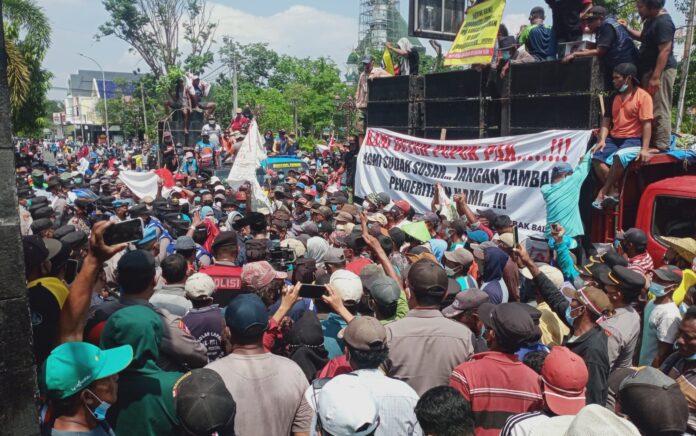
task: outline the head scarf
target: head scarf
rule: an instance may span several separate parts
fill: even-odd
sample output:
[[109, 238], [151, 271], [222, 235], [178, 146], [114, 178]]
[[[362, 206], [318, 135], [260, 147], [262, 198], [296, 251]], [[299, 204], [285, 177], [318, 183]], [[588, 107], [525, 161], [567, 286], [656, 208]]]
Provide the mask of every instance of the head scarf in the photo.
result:
[[324, 257], [330, 247], [327, 241], [320, 237], [316, 236], [309, 239], [307, 243], [307, 249], [305, 255], [306, 258], [311, 258], [315, 260], [318, 266], [324, 266]]
[[301, 318], [295, 322], [286, 336], [290, 357], [302, 370], [310, 383], [318, 372], [328, 363], [328, 353], [323, 345], [324, 339], [321, 325], [315, 313], [307, 309], [303, 314]]

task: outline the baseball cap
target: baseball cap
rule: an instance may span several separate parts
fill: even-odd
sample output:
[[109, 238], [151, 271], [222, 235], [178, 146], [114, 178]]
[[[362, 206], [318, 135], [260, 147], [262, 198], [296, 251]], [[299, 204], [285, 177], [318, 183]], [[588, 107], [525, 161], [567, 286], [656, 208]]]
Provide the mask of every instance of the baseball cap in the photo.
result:
[[329, 434], [337, 436], [365, 436], [373, 433], [380, 423], [377, 404], [369, 389], [364, 385], [360, 378], [345, 373], [334, 378], [324, 385], [318, 398], [317, 411], [323, 429]]
[[378, 207], [380, 209], [389, 204], [391, 200], [389, 195], [383, 191], [379, 193], [371, 193], [366, 196], [366, 200]]
[[596, 404], [591, 404], [582, 408], [575, 416], [571, 415], [556, 416], [535, 427], [530, 434], [532, 436], [556, 436], [560, 435], [569, 436], [589, 436], [601, 434], [603, 436], [640, 436], [638, 429], [629, 421], [620, 417], [613, 411], [603, 406]]
[[445, 270], [437, 264], [427, 259], [422, 259], [413, 263], [408, 273], [408, 285], [411, 291], [417, 294], [438, 295], [444, 294], [448, 288], [448, 279]]
[[554, 165], [552, 169], [552, 178], [554, 178], [559, 175], [571, 173], [573, 172], [573, 168], [572, 167], [569, 163], [565, 162], [559, 162]]
[[[563, 273], [559, 269], [544, 263], [540, 262], [536, 264], [539, 269], [554, 285], [556, 289], [560, 289], [563, 287], [564, 281]], [[531, 280], [533, 279], [532, 275], [528, 268], [523, 268], [520, 272], [526, 279]]]
[[344, 302], [359, 302], [363, 293], [363, 287], [359, 276], [352, 272], [341, 268], [333, 273], [330, 278], [329, 283], [341, 297]]
[[149, 227], [144, 230], [142, 239], [132, 242], [136, 247], [140, 248], [150, 243], [154, 242], [157, 238], [157, 232], [155, 227]]
[[618, 253], [614, 251], [609, 251], [600, 257], [599, 260], [603, 263], [610, 268], [614, 267], [614, 266], [618, 265], [626, 267], [629, 265], [627, 259]]
[[324, 257], [324, 263], [329, 264], [341, 264], [346, 262], [346, 258], [345, 258], [343, 250], [338, 248], [333, 247], [329, 247]]
[[[635, 245], [641, 246], [647, 245], [648, 241], [646, 233], [642, 230], [637, 228], [630, 228], [623, 233], [619, 233], [616, 235], [616, 239], [625, 241], [631, 243]], [[619, 64], [615, 69], [622, 65], [627, 65], [625, 64]], [[635, 70], [635, 66], [633, 66], [634, 72]]]
[[658, 268], [652, 270], [655, 276], [664, 281], [677, 284], [681, 283], [683, 276], [683, 271], [677, 267], [672, 265], [663, 265], [662, 267]]
[[405, 214], [411, 211], [411, 204], [404, 200], [398, 200], [394, 202], [394, 207], [398, 208], [401, 212]]
[[31, 271], [35, 267], [46, 261], [48, 257], [49, 253], [43, 239], [37, 235], [29, 235], [22, 238], [25, 267], [27, 271]]
[[423, 215], [423, 221], [427, 222], [434, 226], [436, 226], [439, 224], [440, 220], [438, 216], [438, 215], [433, 212], [428, 212]]
[[302, 242], [296, 239], [288, 238], [280, 242], [280, 246], [284, 248], [288, 248], [292, 249], [295, 253], [296, 259], [304, 256], [306, 252], [306, 249]]
[[545, 11], [543, 7], [537, 6], [535, 7], [533, 7], [530, 12], [530, 16], [537, 14], [540, 14], [542, 17], [545, 16]]
[[597, 316], [600, 316], [613, 309], [613, 306], [609, 300], [607, 294], [603, 291], [597, 288], [588, 286], [575, 291], [572, 295], [572, 297], [578, 300]]
[[254, 338], [262, 336], [268, 325], [268, 311], [258, 294], [246, 293], [238, 295], [230, 301], [225, 310], [225, 320], [226, 324], [234, 334], [244, 338]]
[[588, 12], [581, 17], [581, 18], [586, 20], [589, 19], [599, 18], [603, 18], [607, 16], [607, 12], [606, 8], [602, 6], [596, 5], [591, 8]]
[[368, 55], [370, 54], [367, 55], [366, 54], [362, 60], [363, 65], [364, 64], [367, 64], [373, 61], [373, 59], [372, 55]]
[[486, 326], [494, 330], [496, 337], [500, 343], [510, 347], [517, 348], [523, 343], [531, 337], [537, 335], [539, 331], [528, 311], [516, 304], [506, 303], [495, 305], [488, 303], [483, 303], [478, 310], [479, 317]]
[[464, 266], [472, 264], [474, 260], [473, 254], [468, 250], [462, 247], [461, 247], [451, 251], [446, 251], [443, 256], [448, 260]]
[[575, 415], [586, 405], [585, 390], [589, 376], [586, 364], [582, 358], [564, 346], [555, 346], [547, 356], [542, 367], [541, 376], [545, 402], [551, 411], [557, 415]]
[[362, 351], [370, 351], [383, 350], [386, 346], [387, 340], [385, 327], [376, 318], [369, 316], [360, 316], [353, 319], [339, 334], [350, 347]]
[[347, 212], [343, 211], [339, 211], [335, 217], [335, 221], [338, 222], [352, 223], [354, 222], [354, 218], [352, 215]]
[[370, 222], [376, 222], [383, 226], [387, 226], [387, 219], [383, 214], [379, 213], [373, 213], [367, 217], [367, 221]]
[[635, 373], [625, 378], [621, 383], [618, 394], [622, 413], [626, 414], [635, 425], [645, 434], [657, 434], [663, 432], [677, 432], [682, 433], [686, 431], [689, 414], [688, 402], [676, 381], [659, 370], [652, 367], [644, 367]]
[[185, 288], [186, 297], [193, 299], [204, 297], [211, 297], [215, 291], [216, 288], [215, 283], [209, 275], [202, 273], [194, 273], [186, 279]]
[[214, 433], [225, 434], [232, 434], [234, 430], [234, 421], [236, 414], [236, 404], [230, 392], [225, 386], [224, 381], [218, 373], [208, 368], [199, 368], [188, 372], [177, 381], [173, 388], [173, 395], [177, 415], [182, 425], [190, 434], [209, 435]]
[[195, 249], [195, 242], [192, 237], [186, 236], [185, 235], [177, 238], [175, 245], [175, 250], [179, 251], [182, 250], [191, 250]]
[[117, 347], [103, 350], [92, 344], [84, 342], [68, 342], [58, 346], [50, 353], [42, 368], [41, 378], [43, 387], [49, 397], [57, 399], [65, 399], [79, 392], [96, 380], [102, 379], [118, 373], [128, 367], [133, 359], [133, 351], [131, 345], [124, 345]]
[[483, 210], [479, 209], [478, 211], [477, 209], [477, 214], [481, 217], [485, 218], [491, 223], [494, 221], [497, 215], [492, 209], [487, 209]]
[[[365, 287], [378, 305], [383, 307], [387, 307], [391, 305], [396, 304], [401, 294], [401, 290], [397, 282], [392, 278], [381, 273], [376, 275], [376, 277], [372, 277], [365, 283]], [[363, 270], [368, 268], [366, 266]]]
[[270, 263], [266, 261], [258, 261], [244, 264], [242, 270], [241, 278], [243, 286], [254, 289], [259, 289], [270, 284], [273, 280], [278, 279], [283, 280], [287, 278], [287, 272], [276, 271]]
[[483, 304], [489, 301], [489, 297], [488, 294], [476, 288], [471, 288], [457, 293], [452, 304], [446, 307], [442, 311], [443, 315], [448, 318], [453, 318], [468, 310], [478, 308]]

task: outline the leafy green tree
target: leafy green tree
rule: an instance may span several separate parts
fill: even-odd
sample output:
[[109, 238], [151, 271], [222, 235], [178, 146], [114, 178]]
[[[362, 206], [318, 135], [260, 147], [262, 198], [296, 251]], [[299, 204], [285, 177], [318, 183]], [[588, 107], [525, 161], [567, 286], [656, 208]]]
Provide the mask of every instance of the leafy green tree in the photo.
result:
[[13, 127], [14, 132], [22, 136], [37, 136], [45, 123], [43, 111], [47, 93], [50, 87], [51, 73], [41, 68], [41, 64], [51, 43], [51, 30], [49, 21], [42, 8], [33, 0], [4, 0], [2, 10], [4, 23], [5, 41], [8, 57], [8, 79], [10, 84], [11, 104]]
[[[212, 22], [212, 12], [208, 9], [206, 0], [101, 0], [110, 18], [107, 22], [100, 26], [97, 38], [114, 36], [128, 43], [133, 51], [138, 52], [156, 77], [166, 74], [174, 67], [182, 67], [195, 73], [201, 73], [213, 60], [212, 46], [217, 23]], [[189, 45], [189, 51], [182, 62], [183, 54], [179, 46], [179, 32], [182, 28], [184, 33], [183, 38]]]

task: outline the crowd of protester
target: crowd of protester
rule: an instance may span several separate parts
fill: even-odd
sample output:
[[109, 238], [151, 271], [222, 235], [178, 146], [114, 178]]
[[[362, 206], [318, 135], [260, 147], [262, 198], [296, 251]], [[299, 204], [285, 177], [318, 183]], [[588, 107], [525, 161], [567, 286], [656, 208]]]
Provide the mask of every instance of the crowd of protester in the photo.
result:
[[[435, 200], [431, 211], [416, 211], [410, 204], [382, 191], [357, 200], [348, 189], [325, 189], [334, 172], [352, 184], [358, 140], [354, 138], [334, 167], [309, 157], [309, 171], [269, 176], [270, 207], [252, 209], [250, 186], [234, 190], [215, 177], [177, 175], [169, 195], [138, 199], [118, 177], [119, 170], [97, 165], [91, 175], [61, 171], [36, 161], [17, 170], [28, 293], [42, 396], [42, 424], [50, 434], [196, 434], [452, 435], [613, 434], [673, 435], [696, 431], [693, 364], [696, 353], [696, 287], [685, 287], [695, 275], [696, 241], [690, 238], [667, 238], [671, 248], [659, 263], [649, 256], [645, 232], [632, 228], [618, 235], [617, 248], [579, 263], [573, 253], [577, 246], [573, 212], [561, 214], [549, 205], [550, 219], [557, 219], [548, 235], [550, 262], [534, 262], [523, 244], [514, 245], [512, 220], [491, 210], [472, 210], [463, 194], [453, 197], [458, 214], [449, 220]], [[575, 171], [557, 168], [544, 198], [553, 203], [589, 171], [589, 157]], [[136, 217], [143, 221], [143, 238], [130, 243], [107, 245], [103, 237], [109, 227]], [[304, 285], [319, 285], [319, 295], [306, 295]], [[75, 195], [88, 189], [94, 196]]]
[[[125, 147], [65, 144], [61, 147], [23, 144], [17, 150], [17, 184], [25, 271], [41, 397], [41, 426], [46, 435], [507, 435], [696, 435], [696, 272], [696, 239], [663, 237], [669, 249], [662, 260], [650, 257], [646, 232], [635, 227], [618, 233], [612, 249], [585, 254], [580, 243], [585, 232], [579, 213], [580, 185], [592, 169], [603, 183], [593, 206], [600, 209], [615, 207], [624, 168], [633, 160], [649, 161], [652, 152], [665, 148], [664, 104], [671, 103], [673, 25], [659, 0], [636, 0], [644, 31], [635, 32], [587, 1], [550, 2], [555, 25], [544, 25], [544, 8], [535, 7], [518, 38], [500, 34], [501, 60], [533, 62], [557, 59], [556, 43], [580, 40], [583, 25], [597, 33], [597, 47], [578, 50], [563, 59], [598, 55], [609, 67], [616, 92], [607, 106], [595, 147], [574, 167], [567, 163], [554, 166], [550, 183], [540, 188], [546, 203], [548, 247], [532, 256], [518, 240], [511, 217], [470, 207], [464, 194], [453, 196], [454, 216], [434, 197], [431, 210], [419, 210], [390, 192], [371, 193], [364, 199], [353, 196], [359, 140], [353, 136], [335, 152], [299, 154], [295, 135], [265, 131], [263, 140], [267, 153], [302, 157], [308, 169], [264, 173], [262, 189], [269, 206], [258, 207], [252, 182], [233, 188], [213, 172], [240, 149], [254, 116], [239, 111], [223, 132], [211, 113], [196, 146], [182, 153], [165, 132], [160, 163], [138, 144]], [[138, 197], [119, 176], [126, 169], [157, 172], [160, 181], [156, 196]], [[104, 238], [111, 226], [139, 219], [143, 236], [127, 243], [108, 245]], [[367, 103], [367, 80], [383, 74], [368, 55], [355, 99], [359, 110]], [[389, 49], [409, 60], [409, 71], [418, 73], [411, 46], [402, 41]], [[643, 40], [639, 53], [630, 38]]]

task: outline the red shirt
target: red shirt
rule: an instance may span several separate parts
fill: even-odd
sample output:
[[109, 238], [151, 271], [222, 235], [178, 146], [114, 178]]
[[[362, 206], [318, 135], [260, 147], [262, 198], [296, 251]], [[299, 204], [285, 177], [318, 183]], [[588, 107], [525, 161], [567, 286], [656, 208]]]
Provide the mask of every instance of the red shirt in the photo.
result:
[[317, 376], [317, 378], [323, 378], [327, 377], [332, 378], [336, 376], [349, 373], [353, 371], [347, 360], [346, 355], [340, 355], [330, 360], [320, 372]]
[[453, 370], [449, 384], [456, 389], [470, 402], [475, 422], [475, 436], [498, 436], [508, 417], [518, 413], [542, 410], [543, 400], [539, 375], [517, 359], [516, 355], [492, 351], [475, 354], [471, 360], [461, 364]]
[[248, 124], [250, 120], [242, 115], [239, 115], [232, 119], [229, 127], [232, 132], [237, 131], [241, 131], [244, 124]]
[[214, 302], [222, 307], [226, 306], [229, 302], [234, 294], [241, 290], [241, 279], [242, 267], [237, 266], [219, 265], [205, 266], [200, 268], [199, 272], [209, 275], [215, 283], [216, 287], [216, 291], [213, 296]]
[[654, 267], [654, 263], [649, 253], [647, 251], [632, 258], [628, 259], [629, 264], [628, 269], [638, 272], [651, 279], [652, 279], [652, 270]]

